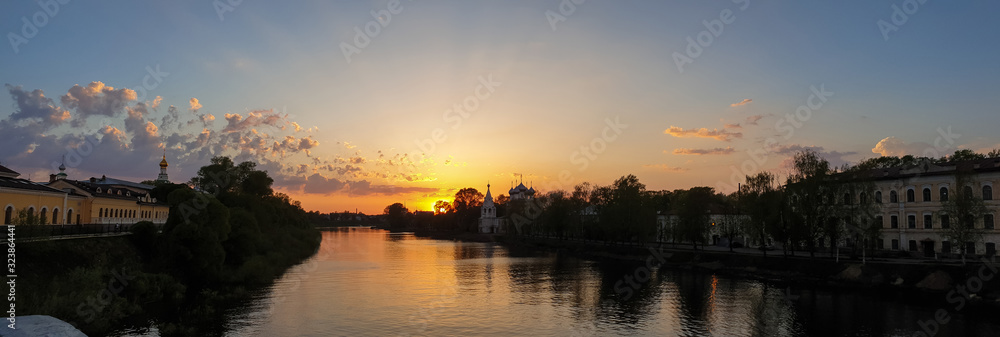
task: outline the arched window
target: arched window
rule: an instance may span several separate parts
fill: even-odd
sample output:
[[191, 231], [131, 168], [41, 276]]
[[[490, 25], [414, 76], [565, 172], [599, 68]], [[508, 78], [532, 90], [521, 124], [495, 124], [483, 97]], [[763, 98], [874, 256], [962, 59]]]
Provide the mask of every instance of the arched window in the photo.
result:
[[859, 200], [862, 205], [867, 203], [867, 199], [868, 197], [866, 192], [861, 192], [859, 198], [861, 199]]
[[924, 188], [922, 192], [923, 200], [921, 201], [927, 202], [931, 201], [931, 190], [928, 188]]
[[943, 202], [948, 201], [948, 193], [949, 195], [948, 188], [946, 187], [942, 187], [940, 188], [939, 197], [940, 201]]
[[850, 193], [845, 193], [843, 197], [843, 203], [847, 205], [853, 204], [852, 203], [852, 198]]
[[969, 186], [965, 186], [963, 189], [963, 195], [966, 200], [971, 200], [973, 197], [973, 189]]
[[991, 200], [993, 199], [992, 194], [992, 187], [987, 185], [988, 186], [983, 186], [982, 190], [983, 196], [983, 200]]
[[73, 211], [71, 208], [67, 213], [67, 222], [68, 224], [72, 224], [73, 220]]
[[43, 207], [40, 212], [40, 223], [43, 224], [47, 223], [48, 222], [47, 213], [47, 208]]
[[880, 191], [876, 191], [875, 194], [875, 202], [878, 203], [882, 203], [882, 192]]
[[54, 208], [52, 214], [52, 224], [58, 224], [59, 220], [59, 210], [58, 208]]
[[11, 224], [13, 216], [14, 210], [15, 209], [11, 206], [7, 206], [4, 213], [4, 224]]
[[892, 191], [890, 191], [890, 203], [897, 203], [898, 201], [898, 195], [896, 191], [894, 190]]
[[34, 222], [35, 214], [35, 209], [34, 207], [30, 207], [28, 210], [28, 222], [30, 223]]
[[906, 202], [915, 202], [915, 191], [912, 189], [907, 189], [906, 196]]
[[984, 228], [987, 229], [994, 229], [994, 218], [993, 214], [985, 214], [984, 217]]

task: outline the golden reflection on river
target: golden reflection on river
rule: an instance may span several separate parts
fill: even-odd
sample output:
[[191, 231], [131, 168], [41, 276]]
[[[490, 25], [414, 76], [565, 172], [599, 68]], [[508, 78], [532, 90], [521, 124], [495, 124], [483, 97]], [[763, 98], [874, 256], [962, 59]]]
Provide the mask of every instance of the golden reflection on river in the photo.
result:
[[[619, 292], [620, 287], [631, 287], [622, 277], [632, 274], [644, 264], [615, 261], [590, 261], [548, 252], [520, 252], [492, 243], [472, 243], [419, 238], [410, 234], [368, 229], [345, 229], [323, 232], [323, 242], [317, 255], [292, 269], [248, 306], [232, 310], [225, 325], [230, 336], [377, 336], [410, 335], [443, 336], [601, 336], [615, 335], [696, 336], [912, 335], [910, 323], [934, 309], [914, 309], [857, 296], [800, 291], [805, 297], [792, 301], [789, 290], [750, 280], [725, 278], [708, 273], [663, 268], [651, 271], [635, 291], [627, 300]], [[904, 317], [895, 323], [867, 323], [864, 316], [877, 320], [901, 313]], [[827, 312], [839, 313], [849, 324], [822, 321]], [[846, 303], [823, 303], [833, 297]], [[803, 318], [796, 306], [807, 308]]]

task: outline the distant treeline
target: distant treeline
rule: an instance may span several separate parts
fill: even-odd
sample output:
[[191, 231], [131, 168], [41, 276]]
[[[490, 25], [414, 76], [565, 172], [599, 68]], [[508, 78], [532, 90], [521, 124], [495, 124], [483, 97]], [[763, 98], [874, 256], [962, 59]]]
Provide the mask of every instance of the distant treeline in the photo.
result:
[[[524, 235], [600, 241], [608, 243], [637, 244], [653, 242], [687, 243], [696, 246], [708, 244], [710, 231], [727, 238], [745, 237], [756, 246], [780, 245], [786, 254], [805, 249], [812, 255], [833, 245], [847, 244], [853, 253], [876, 248], [882, 226], [878, 221], [879, 208], [875, 199], [875, 184], [870, 174], [871, 170], [930, 163], [958, 162], [1000, 157], [1000, 151], [981, 154], [968, 150], [958, 150], [953, 155], [940, 158], [883, 156], [865, 160], [857, 164], [835, 167], [811, 149], [795, 153], [790, 172], [783, 183], [778, 181], [777, 175], [766, 171], [747, 176], [739, 189], [728, 194], [720, 193], [711, 187], [695, 187], [670, 191], [650, 191], [633, 175], [625, 175], [606, 187], [585, 182], [574, 186], [572, 191], [559, 190], [542, 193], [530, 200], [511, 200], [504, 194], [496, 198], [497, 214], [506, 218], [506, 233], [513, 236]], [[452, 202], [440, 201], [435, 205], [435, 212], [411, 212], [399, 202], [385, 207], [386, 220], [391, 227], [445, 231], [477, 231], [484, 195], [473, 187], [459, 190]], [[970, 224], [984, 209], [981, 202], [962, 194], [943, 204], [944, 212], [958, 219], [943, 236], [956, 242], [975, 242], [982, 234]], [[711, 221], [710, 214], [722, 215], [721, 221]], [[964, 245], [958, 248], [964, 256]]]
[[[26, 278], [35, 280], [36, 286], [19, 288], [31, 292], [26, 314], [46, 314], [74, 323], [88, 335], [104, 335], [127, 322], [155, 322], [162, 336], [179, 336], [216, 334], [208, 330], [216, 329], [227, 305], [246, 297], [249, 289], [268, 284], [290, 267], [315, 253], [319, 245], [320, 237], [298, 202], [271, 189], [272, 180], [265, 171], [256, 170], [254, 162], [245, 162], [235, 165], [229, 157], [215, 157], [187, 184], [165, 184], [157, 186], [152, 192], [158, 200], [167, 200], [171, 207], [169, 217], [160, 234], [151, 222], [140, 222], [132, 227], [133, 234], [120, 245], [108, 245], [121, 239], [64, 240], [33, 243], [29, 247], [39, 255], [32, 257], [31, 275]], [[120, 292], [105, 296], [109, 277], [119, 275]]]

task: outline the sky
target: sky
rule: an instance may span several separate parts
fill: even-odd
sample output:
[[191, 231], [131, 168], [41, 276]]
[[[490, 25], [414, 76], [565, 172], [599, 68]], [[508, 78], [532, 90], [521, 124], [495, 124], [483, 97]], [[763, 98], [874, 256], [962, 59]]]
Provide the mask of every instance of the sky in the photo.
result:
[[379, 213], [390, 203], [403, 202], [412, 210], [429, 210], [436, 199], [450, 200], [458, 189], [472, 187], [498, 196], [520, 181], [543, 192], [571, 188], [584, 181], [604, 185], [631, 173], [652, 190], [708, 186], [730, 193], [743, 176], [766, 170], [786, 175], [790, 155], [812, 148], [837, 166], [883, 155], [947, 155], [958, 149], [987, 150], [1000, 147], [995, 91], [1000, 87], [1000, 24], [992, 15], [1000, 10], [996, 1], [668, 1], [547, 0], [543, 1], [177, 1], [93, 2], [55, 0], [0, 3], [0, 30], [6, 38], [0, 56], [0, 164], [43, 182], [65, 158], [70, 180], [104, 175], [137, 181], [157, 178], [161, 156], [167, 156], [171, 181], [186, 182], [215, 155], [253, 161], [275, 178], [275, 189], [300, 201], [307, 210]]

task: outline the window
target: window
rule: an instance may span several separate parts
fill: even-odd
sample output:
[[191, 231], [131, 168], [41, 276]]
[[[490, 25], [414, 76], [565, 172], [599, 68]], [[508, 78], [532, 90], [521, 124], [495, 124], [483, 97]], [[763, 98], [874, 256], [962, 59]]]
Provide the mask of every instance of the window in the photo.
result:
[[8, 206], [5, 210], [4, 216], [4, 220], [3, 224], [9, 224], [13, 221], [12, 220], [14, 209], [12, 206]]
[[52, 214], [52, 224], [58, 224], [59, 215], [59, 211], [58, 208], [54, 208]]
[[890, 218], [890, 228], [898, 228], [899, 224], [898, 223], [898, 218], [896, 215], [892, 215]]
[[948, 201], [948, 188], [946, 187], [941, 187], [940, 190], [939, 195], [940, 193], [940, 201], [943, 202]]
[[892, 239], [891, 242], [891, 249], [894, 250], [899, 250], [899, 243], [898, 239]]
[[28, 212], [28, 218], [29, 222], [33, 222], [34, 221], [35, 213], [35, 208], [33, 207], [29, 207]]
[[845, 205], [849, 205], [852, 204], [852, 199], [853, 199], [850, 194], [851, 193], [845, 193], [843, 197], [843, 202]]
[[923, 218], [924, 226], [923, 228], [926, 229], [931, 229], [933, 228], [932, 221], [932, 215], [929, 214], [925, 214]]
[[880, 215], [876, 217], [875, 221], [878, 228], [882, 228], [884, 225], [884, 220], [883, 216]]
[[70, 209], [67, 214], [67, 220], [68, 224], [72, 224], [73, 218], [73, 211], [74, 210]]
[[986, 253], [987, 256], [992, 256], [996, 255], [996, 250], [995, 243], [990, 242], [986, 242], [988, 243], [985, 243]]
[[866, 204], [868, 198], [867, 193], [863, 192], [861, 193], [860, 194], [860, 204]]
[[45, 224], [47, 221], [47, 210], [46, 208], [42, 208], [40, 214], [40, 222], [41, 224]]
[[946, 229], [950, 228], [950, 217], [947, 215], [942, 215], [941, 218], [941, 227], [942, 229]]
[[942, 253], [950, 253], [952, 252], [951, 243], [948, 241], [942, 241], [942, 247], [941, 249]]
[[924, 188], [922, 191], [922, 201], [927, 202], [931, 201], [931, 190], [928, 188]]
[[882, 240], [877, 240], [877, 249], [882, 250], [884, 249], [884, 241]]
[[965, 186], [963, 189], [963, 195], [965, 199], [970, 200], [974, 197], [972, 188], [969, 186]]
[[894, 191], [890, 191], [890, 203], [897, 203], [898, 201], [898, 197], [897, 192], [893, 190]]
[[987, 229], [994, 229], [994, 218], [993, 214], [985, 214], [984, 217], [984, 228]]
[[912, 189], [908, 189], [906, 193], [906, 202], [915, 202], [915, 191]]
[[882, 195], [881, 191], [876, 191], [875, 194], [875, 202], [878, 203], [882, 203]]
[[917, 245], [917, 241], [915, 240], [909, 240], [908, 244], [909, 248], [909, 251], [913, 251], [914, 252], [918, 250]]
[[983, 200], [992, 200], [992, 187], [990, 186], [985, 186], [982, 188]]
[[907, 218], [907, 224], [908, 228], [912, 229], [916, 229], [915, 215], [908, 215]]
[[964, 253], [970, 255], [974, 255], [977, 253], [976, 250], [976, 246], [974, 242], [966, 242], [965, 251]]

